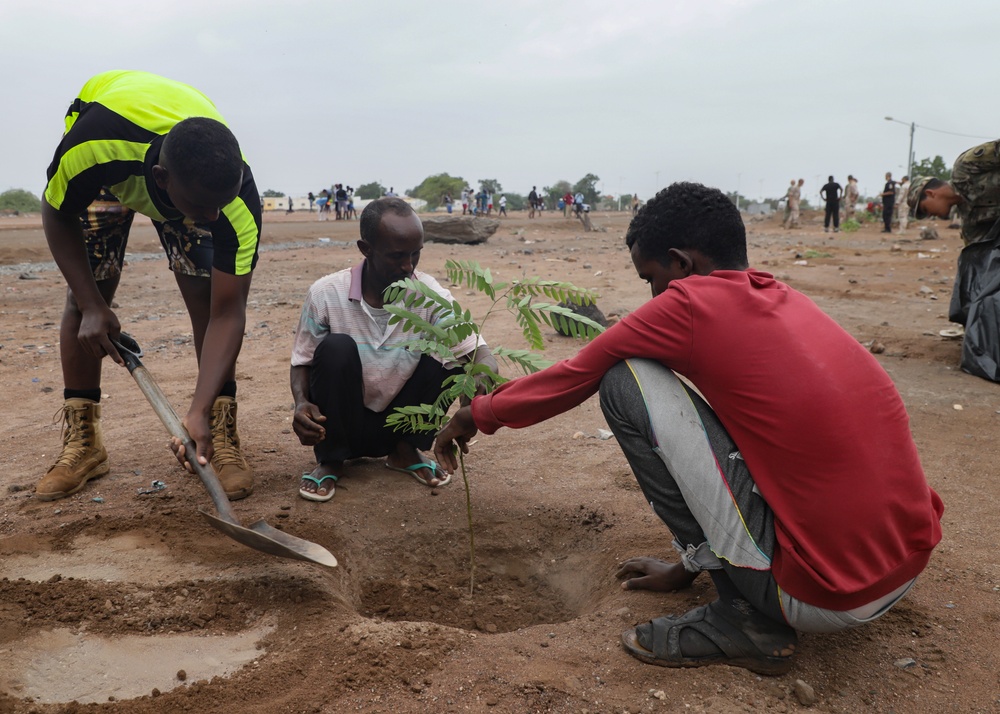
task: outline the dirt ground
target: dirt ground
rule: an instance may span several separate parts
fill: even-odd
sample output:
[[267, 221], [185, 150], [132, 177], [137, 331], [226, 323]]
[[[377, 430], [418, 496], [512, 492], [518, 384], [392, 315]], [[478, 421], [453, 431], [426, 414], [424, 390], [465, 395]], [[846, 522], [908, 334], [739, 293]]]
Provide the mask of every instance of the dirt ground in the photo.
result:
[[[165, 432], [125, 369], [105, 368], [103, 411], [112, 472], [70, 499], [44, 504], [30, 495], [60, 444], [58, 330], [64, 287], [49, 259], [37, 216], [0, 219], [0, 380], [5, 390], [0, 476], [0, 687], [0, 712], [463, 712], [788, 712], [806, 707], [827, 712], [1000, 712], [1000, 567], [996, 553], [999, 386], [959, 371], [960, 342], [941, 338], [960, 241], [956, 232], [938, 224], [939, 240], [921, 240], [913, 226], [902, 236], [883, 236], [873, 223], [852, 234], [823, 234], [819, 216], [807, 214], [802, 230], [784, 231], [775, 218], [749, 222], [751, 262], [807, 294], [862, 343], [870, 344], [906, 401], [927, 476], [946, 504], [943, 541], [910, 596], [876, 624], [840, 635], [803, 635], [792, 673], [771, 679], [727, 666], [675, 671], [641, 664], [620, 648], [620, 631], [662, 613], [678, 613], [715, 598], [707, 577], [685, 592], [667, 595], [621, 591], [614, 577], [616, 563], [634, 554], [674, 558], [667, 531], [647, 508], [615, 440], [593, 438], [605, 425], [595, 400], [534, 428], [481, 437], [468, 458], [476, 529], [476, 589], [471, 598], [464, 489], [460, 481], [432, 491], [372, 460], [351, 463], [332, 502], [317, 505], [296, 496], [297, 479], [312, 459], [290, 431], [289, 352], [301, 301], [312, 280], [358, 261], [356, 222], [323, 222], [301, 213], [266, 216], [264, 247], [251, 292], [246, 337], [238, 368], [240, 429], [258, 481], [255, 494], [233, 506], [245, 524], [259, 519], [329, 548], [341, 562], [336, 570], [272, 557], [243, 547], [208, 526], [197, 511], [212, 506], [200, 483], [180, 471], [167, 448]], [[625, 313], [649, 298], [646, 285], [635, 278], [623, 240], [627, 217], [595, 213], [593, 234], [559, 215], [507, 219], [486, 245], [426, 245], [420, 268], [441, 277], [446, 258], [475, 259], [505, 279], [527, 272], [599, 289], [603, 311]], [[137, 219], [116, 313], [145, 348], [145, 364], [182, 414], [192, 394], [195, 364], [189, 323], [151, 228]], [[492, 343], [521, 347], [517, 327], [502, 317], [486, 330]], [[572, 354], [578, 345], [553, 333], [547, 340], [552, 360]], [[486, 304], [456, 287], [456, 296], [481, 312]], [[167, 488], [146, 494], [157, 479]]]

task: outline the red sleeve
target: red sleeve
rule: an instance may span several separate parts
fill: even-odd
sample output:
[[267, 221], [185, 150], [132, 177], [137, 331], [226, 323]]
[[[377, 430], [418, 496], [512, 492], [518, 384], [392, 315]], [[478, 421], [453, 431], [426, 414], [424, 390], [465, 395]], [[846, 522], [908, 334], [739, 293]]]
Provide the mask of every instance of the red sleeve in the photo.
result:
[[558, 362], [547, 369], [507, 382], [488, 395], [477, 397], [472, 401], [472, 413], [478, 430], [490, 435], [502, 426], [521, 428], [535, 424], [573, 408], [598, 391], [603, 375], [617, 363], [627, 358], [645, 358], [656, 359], [672, 369], [683, 372], [687, 366], [692, 344], [691, 311], [685, 291], [672, 283], [669, 289], [644, 305], [586, 345], [572, 358]]

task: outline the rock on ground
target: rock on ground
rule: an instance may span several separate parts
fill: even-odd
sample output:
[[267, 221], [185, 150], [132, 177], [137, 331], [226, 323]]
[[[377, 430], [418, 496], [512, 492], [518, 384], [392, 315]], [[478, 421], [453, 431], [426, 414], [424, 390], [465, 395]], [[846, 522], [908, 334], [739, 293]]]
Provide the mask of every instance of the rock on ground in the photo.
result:
[[500, 220], [454, 216], [443, 216], [422, 219], [426, 240], [431, 242], [473, 244], [484, 243], [495, 233], [500, 224]]
[[[603, 312], [597, 307], [596, 303], [591, 303], [586, 305], [582, 305], [571, 302], [560, 302], [559, 306], [570, 309], [577, 314], [590, 319], [596, 322], [604, 327], [608, 327], [608, 321]], [[563, 329], [557, 322], [556, 330], [560, 335], [567, 336], [571, 336], [568, 330]]]

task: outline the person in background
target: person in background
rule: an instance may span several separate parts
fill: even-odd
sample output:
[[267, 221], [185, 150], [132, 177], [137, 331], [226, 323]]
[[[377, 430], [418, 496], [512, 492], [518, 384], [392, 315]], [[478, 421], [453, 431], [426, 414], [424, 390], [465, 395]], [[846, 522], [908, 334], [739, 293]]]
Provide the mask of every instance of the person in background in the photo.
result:
[[829, 232], [829, 227], [832, 219], [835, 234], [839, 230], [840, 206], [840, 200], [842, 193], [842, 188], [839, 183], [835, 182], [832, 175], [828, 177], [828, 182], [821, 188], [820, 195], [825, 200], [824, 232]]
[[899, 233], [902, 234], [905, 230], [908, 224], [908, 220], [910, 209], [907, 199], [907, 195], [909, 187], [909, 176], [903, 176], [896, 188], [895, 204], [896, 206], [896, 217], [899, 227]]
[[856, 205], [860, 197], [860, 193], [857, 184], [857, 179], [852, 175], [848, 175], [847, 184], [844, 190], [844, 210], [845, 220], [854, 220], [856, 212]]
[[896, 182], [893, 181], [891, 172], [887, 172], [885, 176], [886, 181], [881, 196], [882, 200], [883, 220], [884, 227], [882, 233], [891, 233], [894, 210], [896, 191]]

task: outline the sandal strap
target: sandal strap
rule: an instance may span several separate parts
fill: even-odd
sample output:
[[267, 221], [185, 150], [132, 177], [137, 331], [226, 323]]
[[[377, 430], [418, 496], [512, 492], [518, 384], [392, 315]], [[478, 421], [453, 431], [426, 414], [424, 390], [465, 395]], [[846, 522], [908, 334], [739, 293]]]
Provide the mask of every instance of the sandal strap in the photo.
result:
[[428, 462], [421, 462], [404, 468], [408, 471], [416, 472], [422, 469], [427, 469], [431, 471], [433, 477], [440, 470], [435, 461], [431, 460]]
[[318, 479], [309, 474], [304, 473], [301, 478], [303, 480], [307, 480], [315, 483], [318, 487], [322, 486], [323, 482], [328, 479], [332, 479], [334, 482], [338, 482], [338, 477], [334, 475], [330, 474]]
[[682, 631], [686, 628], [691, 628], [718, 647], [727, 658], [737, 660], [772, 656], [768, 649], [771, 642], [756, 642], [743, 630], [726, 619], [716, 611], [715, 602], [692, 610], [679, 617], [664, 617], [656, 618], [651, 621], [653, 638], [652, 651], [657, 658], [672, 661], [683, 659], [680, 641]]

